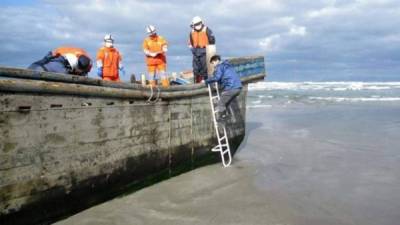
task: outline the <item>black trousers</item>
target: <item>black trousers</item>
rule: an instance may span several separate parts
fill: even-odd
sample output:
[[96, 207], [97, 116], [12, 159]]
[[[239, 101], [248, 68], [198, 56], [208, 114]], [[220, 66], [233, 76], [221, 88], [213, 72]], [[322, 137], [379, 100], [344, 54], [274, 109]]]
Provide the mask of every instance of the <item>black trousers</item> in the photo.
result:
[[238, 89], [224, 90], [220, 95], [220, 100], [218, 101], [216, 109], [220, 114], [224, 114], [226, 111], [226, 109], [232, 101], [236, 97], [240, 94], [241, 90], [240, 88]]
[[204, 48], [192, 48], [193, 59], [192, 64], [193, 68], [193, 72], [195, 81], [196, 83], [196, 77], [201, 76], [203, 76], [205, 80], [206, 79], [208, 74], [207, 73], [206, 53], [206, 49]]

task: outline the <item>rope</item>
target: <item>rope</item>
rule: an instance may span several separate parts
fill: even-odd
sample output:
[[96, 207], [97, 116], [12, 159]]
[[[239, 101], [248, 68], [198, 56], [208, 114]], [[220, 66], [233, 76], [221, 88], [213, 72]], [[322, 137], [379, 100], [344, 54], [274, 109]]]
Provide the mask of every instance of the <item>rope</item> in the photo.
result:
[[150, 96], [147, 101], [148, 103], [153, 104], [151, 103], [155, 103], [159, 100], [160, 94], [160, 89], [157, 85], [157, 95], [155, 99], [156, 100], [150, 100], [152, 99], [154, 94], [153, 87], [154, 86], [150, 85], [151, 92]]
[[151, 93], [149, 99], [148, 98], [147, 102], [150, 102], [152, 97], [153, 97], [153, 87], [154, 86], [150, 85]]

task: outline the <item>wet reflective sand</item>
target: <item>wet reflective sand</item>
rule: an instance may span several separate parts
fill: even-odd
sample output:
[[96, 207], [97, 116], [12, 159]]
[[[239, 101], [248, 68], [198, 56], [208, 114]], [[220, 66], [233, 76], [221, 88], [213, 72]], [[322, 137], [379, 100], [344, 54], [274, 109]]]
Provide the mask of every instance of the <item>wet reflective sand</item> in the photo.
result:
[[235, 158], [233, 165], [226, 170], [219, 164], [203, 167], [154, 185], [126, 196], [120, 197], [82, 212], [56, 224], [62, 225], [161, 224], [202, 224], [206, 225], [235, 224], [306, 225], [400, 225], [400, 105], [392, 104], [375, 105], [371, 104], [338, 104], [325, 106], [313, 105], [294, 105], [287, 107], [257, 108], [249, 109], [247, 117], [247, 137]]

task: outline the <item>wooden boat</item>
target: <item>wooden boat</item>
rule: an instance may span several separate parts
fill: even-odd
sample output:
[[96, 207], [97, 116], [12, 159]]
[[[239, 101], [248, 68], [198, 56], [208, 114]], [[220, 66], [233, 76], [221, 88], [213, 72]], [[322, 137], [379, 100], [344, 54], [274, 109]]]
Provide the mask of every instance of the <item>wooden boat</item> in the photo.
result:
[[[208, 91], [204, 84], [189, 85], [152, 89], [137, 84], [109, 82], [91, 78], [65, 75], [21, 69], [0, 67], [0, 224], [39, 224], [48, 223], [114, 197], [119, 194], [130, 191], [211, 162], [220, 162], [219, 154], [210, 151], [217, 143], [210, 110]], [[265, 79], [264, 57], [246, 57], [231, 59], [244, 84], [243, 92], [232, 105], [233, 113], [227, 123], [227, 129], [232, 151], [236, 151], [245, 135], [245, 120], [247, 83]]]

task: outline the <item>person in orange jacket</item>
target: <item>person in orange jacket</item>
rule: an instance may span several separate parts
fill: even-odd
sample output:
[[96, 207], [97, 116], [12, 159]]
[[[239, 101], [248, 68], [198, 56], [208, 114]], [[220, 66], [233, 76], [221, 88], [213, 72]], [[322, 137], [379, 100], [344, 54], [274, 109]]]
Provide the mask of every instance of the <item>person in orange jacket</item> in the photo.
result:
[[43, 58], [31, 64], [28, 68], [33, 70], [59, 73], [83, 76], [87, 76], [88, 72], [90, 71], [92, 66], [92, 62], [88, 53], [84, 49], [75, 47], [63, 46], [58, 48], [57, 48], [50, 52]]
[[122, 64], [122, 57], [118, 50], [114, 47], [113, 42], [114, 44], [114, 40], [110, 34], [106, 34], [104, 38], [104, 46], [99, 49], [97, 55], [97, 62], [96, 60], [97, 68], [97, 75], [104, 80], [115, 81], [120, 81], [120, 74], [123, 75], [125, 74], [124, 68]]
[[143, 44], [143, 50], [146, 58], [146, 62], [149, 76], [149, 82], [151, 86], [155, 86], [157, 83], [157, 78], [161, 78], [163, 86], [169, 86], [168, 78], [166, 74], [166, 54], [168, 46], [167, 41], [161, 36], [156, 33], [156, 28], [152, 25], [146, 26], [146, 31], [149, 36], [144, 39]]
[[206, 56], [206, 46], [215, 44], [215, 37], [213, 33], [209, 27], [205, 26], [202, 19], [198, 16], [195, 16], [192, 20], [191, 27], [192, 29], [189, 36], [188, 46], [191, 50], [193, 57], [192, 66], [193, 64], [194, 83], [199, 83], [208, 78]]

